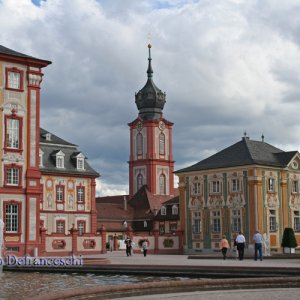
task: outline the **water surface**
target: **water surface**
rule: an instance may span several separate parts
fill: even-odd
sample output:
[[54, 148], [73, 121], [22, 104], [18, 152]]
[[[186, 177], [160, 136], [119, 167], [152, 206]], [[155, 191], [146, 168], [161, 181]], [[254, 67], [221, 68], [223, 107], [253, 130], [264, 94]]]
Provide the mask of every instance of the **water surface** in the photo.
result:
[[94, 287], [98, 286], [128, 284], [143, 282], [151, 282], [165, 280], [183, 280], [188, 278], [163, 276], [165, 277], [122, 275], [102, 275], [87, 273], [88, 274], [66, 273], [22, 272], [4, 271], [0, 276], [0, 299], [6, 300], [15, 299], [30, 299], [31, 297], [43, 294], [75, 289]]

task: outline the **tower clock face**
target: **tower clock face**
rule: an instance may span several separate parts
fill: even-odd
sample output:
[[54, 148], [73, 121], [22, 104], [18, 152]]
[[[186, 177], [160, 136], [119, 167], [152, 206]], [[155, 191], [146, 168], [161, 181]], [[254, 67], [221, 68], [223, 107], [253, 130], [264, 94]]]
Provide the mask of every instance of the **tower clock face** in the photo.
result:
[[160, 121], [159, 124], [159, 128], [160, 130], [164, 130], [165, 129], [165, 125], [164, 122]]
[[136, 126], [136, 128], [138, 131], [142, 131], [140, 130], [144, 127], [143, 126], [142, 122], [139, 121]]

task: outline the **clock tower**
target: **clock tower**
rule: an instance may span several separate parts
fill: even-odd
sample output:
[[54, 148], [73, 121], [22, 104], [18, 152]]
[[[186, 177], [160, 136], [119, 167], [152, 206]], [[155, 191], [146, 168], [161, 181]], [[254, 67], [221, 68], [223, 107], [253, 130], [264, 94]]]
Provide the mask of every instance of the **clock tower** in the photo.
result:
[[139, 113], [138, 117], [132, 122], [128, 124], [130, 128], [130, 148], [129, 171], [129, 193], [131, 197], [143, 186], [146, 185], [149, 191], [155, 195], [174, 195], [174, 180], [173, 178], [174, 164], [172, 153], [172, 123], [163, 118], [163, 108], [166, 101], [166, 94], [161, 91], [153, 82], [153, 71], [151, 63], [151, 43], [148, 46], [149, 53], [147, 75], [147, 81], [145, 85], [139, 92], [135, 94], [135, 100]]

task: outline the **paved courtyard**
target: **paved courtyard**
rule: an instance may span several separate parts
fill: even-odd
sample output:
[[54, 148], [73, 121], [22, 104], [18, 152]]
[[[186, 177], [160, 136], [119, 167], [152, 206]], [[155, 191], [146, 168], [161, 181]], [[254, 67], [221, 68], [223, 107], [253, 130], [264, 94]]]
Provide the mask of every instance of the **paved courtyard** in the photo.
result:
[[140, 253], [135, 253], [131, 256], [127, 257], [125, 251], [115, 251], [104, 254], [93, 256], [84, 256], [84, 257], [105, 259], [109, 264], [128, 265], [151, 265], [166, 266], [170, 265], [195, 266], [232, 266], [239, 267], [243, 266], [250, 267], [275, 267], [300, 268], [300, 257], [296, 255], [297, 258], [284, 258], [284, 256], [278, 258], [278, 256], [274, 257], [267, 257], [262, 261], [254, 261], [253, 257], [248, 257], [241, 261], [230, 256], [225, 260], [222, 259], [221, 254], [205, 255], [199, 256], [199, 259], [188, 259], [188, 255], [164, 255], [150, 254], [145, 257]]

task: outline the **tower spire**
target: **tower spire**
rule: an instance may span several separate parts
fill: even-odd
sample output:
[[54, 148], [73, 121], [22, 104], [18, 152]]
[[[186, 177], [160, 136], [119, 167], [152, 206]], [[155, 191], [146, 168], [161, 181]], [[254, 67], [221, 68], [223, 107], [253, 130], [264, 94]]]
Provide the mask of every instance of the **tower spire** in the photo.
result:
[[149, 51], [148, 64], [147, 75], [148, 73], [148, 79], [151, 79], [153, 76], [153, 71], [151, 63], [152, 60], [151, 55], [151, 48], [152, 46], [149, 42], [148, 47]]
[[153, 76], [153, 71], [151, 63], [152, 60], [151, 55], [151, 50], [152, 46], [150, 40], [150, 33], [148, 36], [148, 50], [149, 54], [148, 58], [147, 81], [145, 85], [139, 92], [135, 94], [135, 102], [139, 111], [139, 116], [144, 120], [159, 120], [162, 116], [162, 112], [165, 102], [166, 95], [155, 85], [152, 78]]

